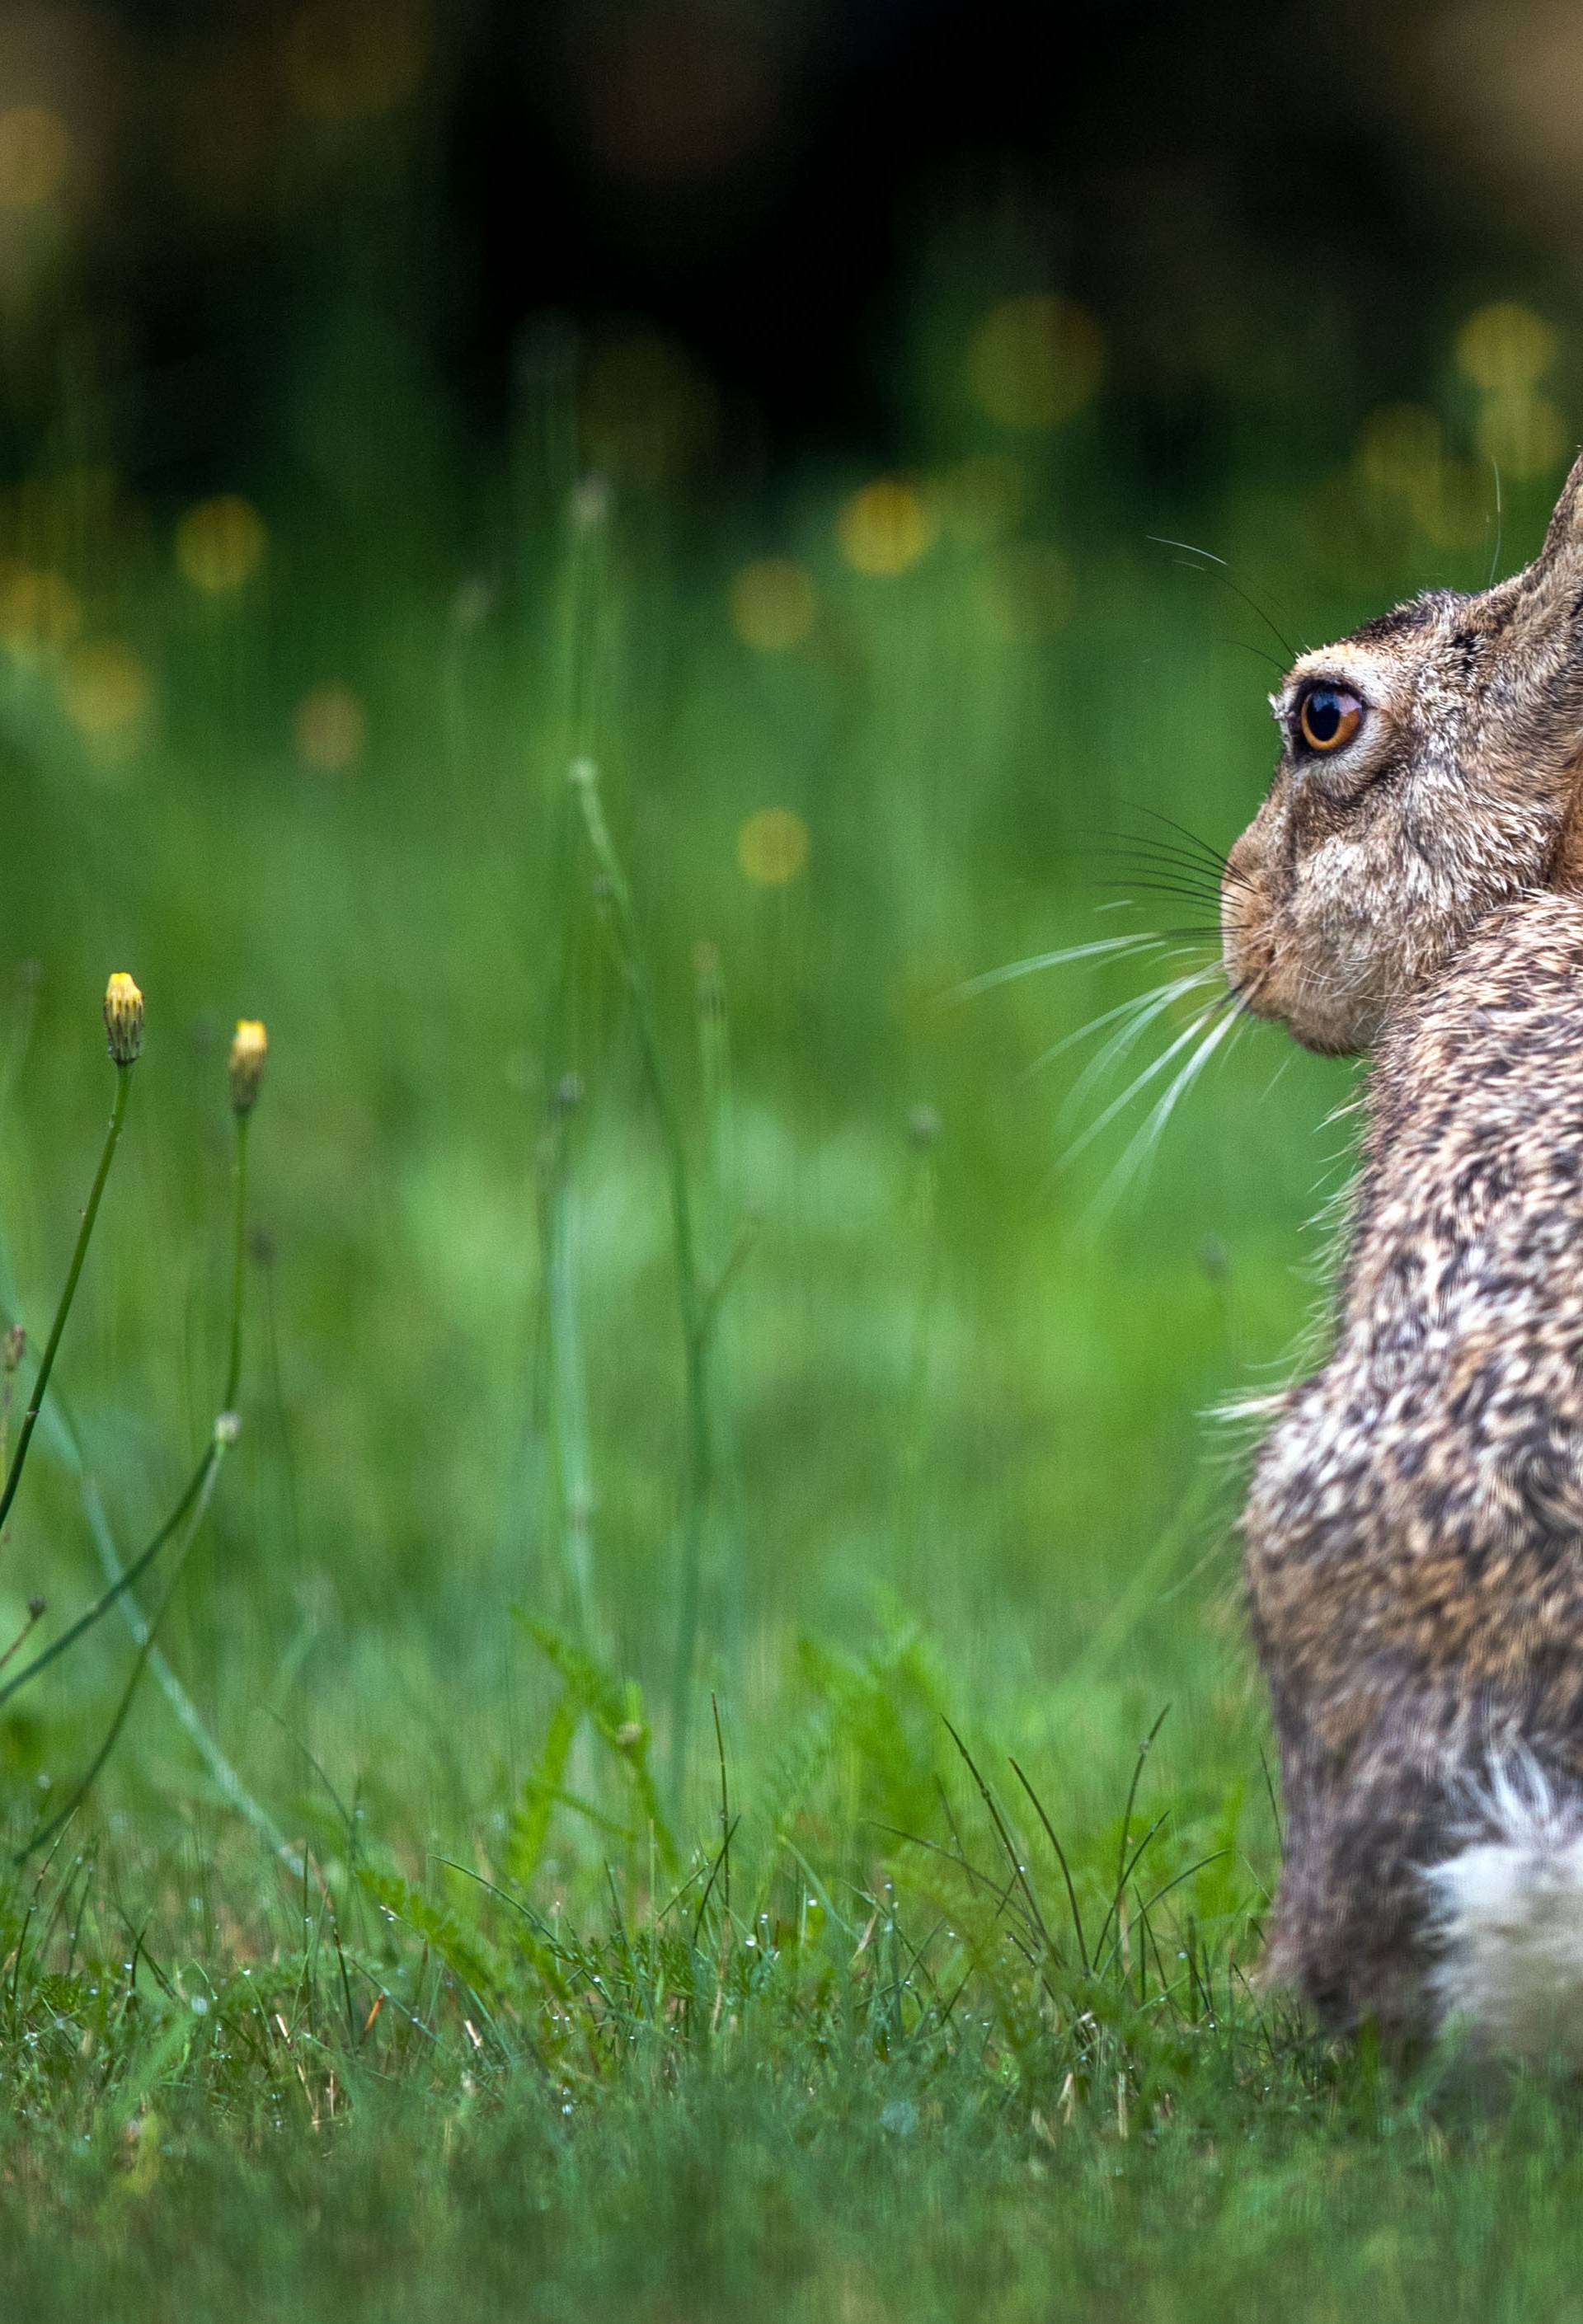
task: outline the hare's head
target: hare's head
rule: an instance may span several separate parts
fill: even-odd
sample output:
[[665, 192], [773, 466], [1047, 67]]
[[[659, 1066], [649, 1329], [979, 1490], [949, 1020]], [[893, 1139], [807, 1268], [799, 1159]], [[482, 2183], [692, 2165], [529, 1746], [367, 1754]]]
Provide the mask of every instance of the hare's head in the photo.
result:
[[1533, 888], [1583, 884], [1583, 457], [1570, 473], [1537, 558], [1525, 571], [1478, 595], [1435, 591], [1371, 621], [1347, 639], [1301, 659], [1272, 702], [1282, 744], [1273, 783], [1255, 818], [1230, 852], [1221, 895], [1222, 945], [1228, 980], [1250, 1010], [1282, 1021], [1307, 1047], [1336, 1054], [1368, 1048], [1391, 1002], [1440, 968], [1487, 911]]

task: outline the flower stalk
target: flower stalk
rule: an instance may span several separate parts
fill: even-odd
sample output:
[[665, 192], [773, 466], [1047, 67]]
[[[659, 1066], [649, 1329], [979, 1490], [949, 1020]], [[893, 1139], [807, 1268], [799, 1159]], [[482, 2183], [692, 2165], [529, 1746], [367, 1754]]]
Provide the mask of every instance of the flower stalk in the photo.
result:
[[110, 1056], [116, 1070], [116, 1093], [104, 1146], [79, 1230], [66, 1281], [0, 1491], [0, 1532], [4, 1528], [18, 1489], [36, 1423], [74, 1297], [124, 1123], [130, 1092], [131, 1070], [141, 1053], [143, 1024], [143, 997], [131, 976], [123, 972], [111, 975], [105, 998], [104, 1013]]

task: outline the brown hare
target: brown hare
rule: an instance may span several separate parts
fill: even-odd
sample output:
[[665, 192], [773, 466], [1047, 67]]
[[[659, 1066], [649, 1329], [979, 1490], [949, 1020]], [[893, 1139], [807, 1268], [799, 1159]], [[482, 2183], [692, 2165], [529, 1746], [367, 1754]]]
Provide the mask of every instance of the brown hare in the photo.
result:
[[1220, 896], [1224, 966], [1241, 1003], [1319, 1051], [1371, 1053], [1365, 1142], [1329, 1360], [1282, 1396], [1255, 1467], [1244, 1526], [1254, 1636], [1273, 1696], [1285, 1806], [1285, 1860], [1265, 1963], [1269, 1980], [1300, 1989], [1333, 2030], [1375, 2023], [1388, 2040], [1411, 2043], [1458, 2020], [1490, 2049], [1583, 2057], [1583, 458], [1569, 477], [1538, 557], [1525, 571], [1478, 595], [1430, 593], [1299, 661], [1273, 702], [1282, 748], [1270, 794], [1228, 857]]

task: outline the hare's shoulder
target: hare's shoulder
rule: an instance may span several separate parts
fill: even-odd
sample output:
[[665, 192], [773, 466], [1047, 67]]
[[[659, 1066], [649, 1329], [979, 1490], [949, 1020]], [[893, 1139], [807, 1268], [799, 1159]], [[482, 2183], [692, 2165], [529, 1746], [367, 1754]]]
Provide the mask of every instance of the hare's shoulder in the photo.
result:
[[1430, 982], [1396, 1013], [1381, 1043], [1370, 1103], [1370, 1151], [1375, 1167], [1395, 1175], [1414, 1148], [1440, 1173], [1448, 1149], [1532, 1153], [1538, 1138], [1561, 1139], [1554, 1157], [1570, 1176], [1570, 1164], [1583, 1159], [1583, 897], [1535, 892], [1491, 915]]

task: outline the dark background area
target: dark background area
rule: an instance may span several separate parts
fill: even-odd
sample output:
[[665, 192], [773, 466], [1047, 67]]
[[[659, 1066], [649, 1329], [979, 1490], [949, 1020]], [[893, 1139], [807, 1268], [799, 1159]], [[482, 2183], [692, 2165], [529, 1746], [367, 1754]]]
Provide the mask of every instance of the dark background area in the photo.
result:
[[1579, 197], [1575, 146], [1583, 33], [1564, 7], [1191, 5], [1185, 0], [1073, 12], [931, 0], [542, 0], [531, 7], [400, 0], [255, 0], [220, 11], [141, 0], [139, 5], [13, 5], [0, 23], [0, 89], [8, 106], [46, 107], [69, 126], [68, 210], [5, 251], [0, 300], [13, 463], [32, 450], [67, 373], [103, 388], [116, 456], [146, 479], [273, 453], [304, 346], [332, 307], [393, 333], [468, 434], [496, 441], [547, 314], [570, 317], [588, 335], [653, 333], [685, 351], [727, 420], [717, 442], [738, 466], [834, 446], [883, 456], [916, 438], [919, 418], [907, 335], [946, 277], [1043, 281], [1083, 300], [1105, 323], [1115, 389], [1146, 458], [1212, 459], [1242, 414], [1305, 401], [1318, 373], [1345, 428], [1364, 401], [1412, 389], [1452, 309], [1491, 285], [1566, 283]]

